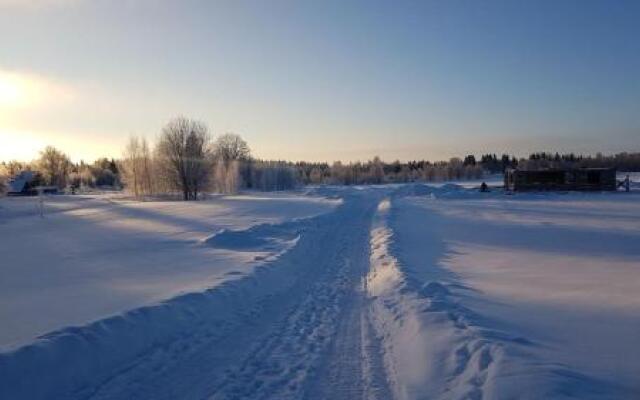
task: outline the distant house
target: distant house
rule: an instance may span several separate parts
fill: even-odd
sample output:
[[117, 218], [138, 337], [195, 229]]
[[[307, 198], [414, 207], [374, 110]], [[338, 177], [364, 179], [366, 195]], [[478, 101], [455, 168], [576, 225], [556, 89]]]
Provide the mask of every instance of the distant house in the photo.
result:
[[22, 171], [11, 179], [9, 180], [7, 190], [7, 195], [32, 195], [36, 194], [33, 184], [36, 176], [34, 172], [30, 171]]
[[542, 191], [546, 190], [593, 191], [614, 191], [617, 189], [616, 172], [616, 168], [582, 168], [578, 169], [547, 169], [534, 171], [514, 169], [506, 169], [504, 176], [504, 184], [506, 190], [517, 191]]
[[31, 196], [39, 194], [37, 193], [52, 194], [57, 194], [59, 189], [55, 186], [39, 186], [40, 180], [38, 178], [38, 174], [32, 171], [22, 171], [11, 179], [9, 181], [7, 187], [7, 195], [12, 196]]

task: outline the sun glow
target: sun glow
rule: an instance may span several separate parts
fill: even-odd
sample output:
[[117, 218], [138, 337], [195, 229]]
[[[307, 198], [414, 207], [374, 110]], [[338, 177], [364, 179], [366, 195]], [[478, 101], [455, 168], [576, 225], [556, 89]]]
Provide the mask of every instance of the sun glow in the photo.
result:
[[54, 103], [68, 102], [73, 99], [73, 93], [69, 87], [58, 83], [37, 75], [12, 72], [0, 70], [0, 110], [5, 109], [20, 109], [31, 108], [41, 106], [49, 107]]
[[29, 93], [29, 84], [27, 80], [16, 75], [4, 73], [0, 72], [0, 107], [19, 107], [28, 104]]

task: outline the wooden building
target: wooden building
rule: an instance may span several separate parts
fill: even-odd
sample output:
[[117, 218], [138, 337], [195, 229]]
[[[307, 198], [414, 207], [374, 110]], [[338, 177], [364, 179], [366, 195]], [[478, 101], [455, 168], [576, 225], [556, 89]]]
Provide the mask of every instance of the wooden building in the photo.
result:
[[504, 176], [504, 186], [506, 190], [515, 191], [543, 191], [547, 190], [564, 191], [614, 191], [617, 189], [616, 172], [616, 168], [581, 168], [577, 169], [547, 169], [534, 171], [514, 169], [506, 169]]

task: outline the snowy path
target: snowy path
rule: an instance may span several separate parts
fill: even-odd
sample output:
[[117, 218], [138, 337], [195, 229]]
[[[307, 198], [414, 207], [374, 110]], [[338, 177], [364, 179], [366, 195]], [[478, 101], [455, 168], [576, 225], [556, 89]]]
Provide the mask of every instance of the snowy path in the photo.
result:
[[240, 398], [256, 399], [267, 398], [315, 398], [352, 399], [365, 397], [364, 387], [361, 383], [366, 372], [363, 368], [360, 323], [363, 311], [361, 307], [362, 293], [358, 288], [368, 266], [367, 234], [375, 200], [360, 198], [349, 201], [333, 218], [344, 221], [334, 225], [334, 229], [321, 229], [320, 237], [309, 237], [318, 247], [308, 248], [304, 244], [298, 249], [304, 253], [301, 265], [310, 260], [314, 260], [312, 268], [318, 273], [319, 277], [308, 276], [312, 281], [302, 281], [301, 297], [285, 294], [295, 305], [279, 326], [256, 345], [257, 350], [244, 359], [239, 368], [234, 368], [227, 374], [226, 381], [214, 392], [213, 399]]

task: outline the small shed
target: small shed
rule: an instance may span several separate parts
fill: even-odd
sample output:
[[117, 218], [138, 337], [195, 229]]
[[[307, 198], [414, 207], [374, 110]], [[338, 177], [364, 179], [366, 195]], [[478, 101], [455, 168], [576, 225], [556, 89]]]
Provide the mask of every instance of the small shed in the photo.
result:
[[543, 191], [547, 190], [568, 191], [614, 191], [617, 189], [616, 172], [616, 168], [580, 168], [578, 169], [557, 169], [531, 170], [507, 169], [504, 175], [504, 185], [506, 190], [517, 191]]

